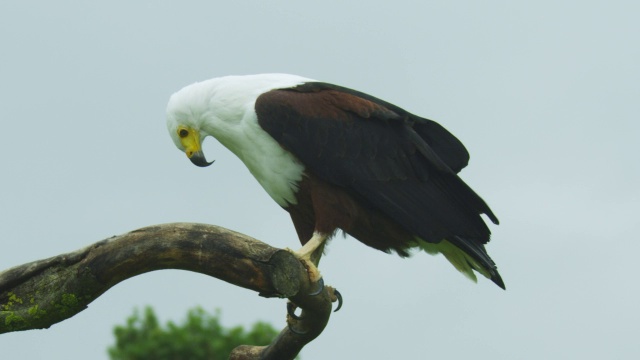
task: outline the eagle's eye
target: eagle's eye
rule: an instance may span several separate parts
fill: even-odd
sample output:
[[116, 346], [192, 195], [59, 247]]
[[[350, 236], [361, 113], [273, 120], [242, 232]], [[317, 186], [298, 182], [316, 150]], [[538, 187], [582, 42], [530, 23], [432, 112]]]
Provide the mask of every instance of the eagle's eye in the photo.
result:
[[186, 129], [183, 128], [178, 130], [178, 134], [180, 138], [184, 138], [188, 136], [189, 133], [187, 129]]

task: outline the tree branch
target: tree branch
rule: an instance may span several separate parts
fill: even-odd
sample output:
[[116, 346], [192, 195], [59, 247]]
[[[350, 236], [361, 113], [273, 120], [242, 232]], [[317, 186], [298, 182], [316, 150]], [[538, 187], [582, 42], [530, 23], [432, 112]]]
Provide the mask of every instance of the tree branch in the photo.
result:
[[147, 227], [101, 241], [77, 251], [18, 266], [0, 273], [0, 333], [45, 328], [75, 315], [111, 287], [124, 280], [146, 272], [163, 269], [183, 269], [209, 275], [233, 284], [258, 292], [261, 296], [288, 298], [303, 310], [299, 320], [288, 316], [288, 325], [269, 346], [257, 347], [244, 345], [235, 349], [231, 359], [293, 359], [305, 345], [321, 333], [328, 322], [332, 303], [336, 298], [332, 288], [326, 286], [319, 295], [309, 296], [319, 284], [311, 284], [305, 268], [289, 251], [275, 248], [245, 235], [212, 225], [175, 223]]

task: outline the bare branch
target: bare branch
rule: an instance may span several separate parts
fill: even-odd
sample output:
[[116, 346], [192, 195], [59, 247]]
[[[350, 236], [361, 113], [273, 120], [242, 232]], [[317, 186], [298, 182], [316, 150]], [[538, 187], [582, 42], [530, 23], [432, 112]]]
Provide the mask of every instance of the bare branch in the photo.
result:
[[318, 295], [310, 296], [317, 284], [310, 283], [305, 267], [288, 251], [275, 248], [245, 235], [212, 225], [177, 223], [151, 226], [98, 242], [81, 250], [15, 267], [0, 273], [0, 333], [45, 328], [71, 317], [85, 309], [87, 305], [117, 283], [134, 276], [151, 271], [163, 269], [182, 269], [209, 275], [238, 286], [259, 292], [260, 296], [288, 298], [303, 310], [300, 319], [288, 319], [289, 324], [270, 345], [262, 347], [242, 346], [234, 350], [231, 359], [293, 359], [305, 345], [319, 335], [327, 324], [335, 296], [331, 288], [327, 287]]

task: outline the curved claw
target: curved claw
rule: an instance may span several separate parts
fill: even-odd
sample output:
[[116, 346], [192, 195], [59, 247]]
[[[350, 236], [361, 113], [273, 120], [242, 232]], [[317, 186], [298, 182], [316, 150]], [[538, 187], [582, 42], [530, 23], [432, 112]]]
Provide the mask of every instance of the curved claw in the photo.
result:
[[324, 288], [324, 282], [323, 278], [320, 278], [317, 283], [318, 283], [318, 289], [308, 295], [313, 296], [319, 295], [323, 290]]
[[334, 293], [337, 298], [338, 301], [338, 305], [337, 308], [332, 312], [336, 312], [341, 309], [341, 308], [343, 304], [343, 298], [339, 291], [336, 289], [334, 289]]
[[292, 326], [289, 324], [287, 324], [289, 330], [293, 333], [297, 335], [304, 335], [308, 333], [308, 331], [301, 331], [297, 330]]
[[293, 302], [288, 302], [287, 305], [287, 314], [292, 318], [296, 320], [301, 320], [302, 318], [302, 317], [295, 314], [295, 309], [296, 311], [297, 307]]

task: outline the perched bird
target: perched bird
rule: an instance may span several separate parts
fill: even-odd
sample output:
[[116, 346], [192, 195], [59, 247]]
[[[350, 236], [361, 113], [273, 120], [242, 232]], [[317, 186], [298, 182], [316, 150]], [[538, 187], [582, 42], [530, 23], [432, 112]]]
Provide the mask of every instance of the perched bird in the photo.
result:
[[167, 126], [174, 143], [196, 166], [209, 166], [200, 146], [205, 137], [212, 136], [240, 158], [268, 194], [289, 213], [303, 247], [295, 253], [300, 259], [317, 265], [326, 241], [339, 229], [369, 246], [388, 253], [393, 251], [403, 257], [408, 256], [411, 249], [421, 249], [431, 254], [441, 253], [463, 274], [476, 282], [475, 270], [502, 288], [506, 288], [495, 265], [483, 246], [489, 241], [490, 231], [480, 215], [484, 214], [496, 225], [498, 220], [489, 207], [457, 174], [468, 163], [469, 155], [463, 144], [438, 123], [412, 114], [392, 104], [358, 91], [293, 75], [279, 74], [262, 74], [245, 76], [226, 76], [192, 84], [172, 95], [167, 106]]

